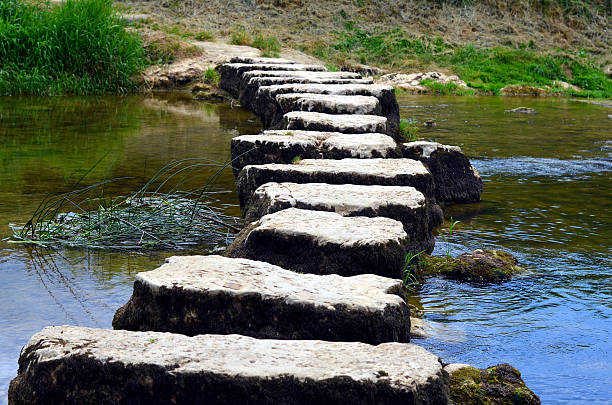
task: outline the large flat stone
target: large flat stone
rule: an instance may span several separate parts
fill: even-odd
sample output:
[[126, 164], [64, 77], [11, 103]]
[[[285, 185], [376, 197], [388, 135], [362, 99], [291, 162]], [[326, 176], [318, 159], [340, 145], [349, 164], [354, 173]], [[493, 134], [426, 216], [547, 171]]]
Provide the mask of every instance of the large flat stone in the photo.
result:
[[[268, 72], [269, 76], [251, 77], [246, 74], [252, 72], [245, 72], [242, 77], [240, 88], [240, 100], [245, 107], [254, 110], [254, 105], [259, 87], [266, 86], [288, 84], [372, 84], [372, 79], [350, 78], [344, 78], [332, 75], [328, 76], [327, 73], [338, 73], [336, 72], [295, 72], [298, 73], [316, 73], [316, 75], [311, 75], [271, 76], [274, 72]], [[277, 123], [271, 123], [267, 126], [272, 126]], [[310, 93], [299, 93], [302, 94], [312, 94]]]
[[32, 337], [21, 352], [18, 375], [10, 384], [9, 403], [13, 405], [38, 404], [212, 404], [342, 404], [440, 404], [448, 402], [448, 381], [437, 356], [416, 345], [405, 343], [386, 343], [375, 346], [353, 342], [326, 342], [315, 340], [263, 340], [237, 335], [201, 335], [193, 337], [170, 333], [118, 331], [66, 326], [47, 327]]
[[282, 85], [263, 86], [258, 89], [256, 97], [252, 104], [253, 111], [259, 116], [262, 121], [264, 128], [268, 128], [273, 123], [280, 122], [283, 116], [283, 112], [276, 99], [279, 94], [300, 93], [324, 94], [333, 95], [356, 95], [376, 97], [379, 101], [381, 108], [381, 114], [388, 119], [389, 134], [399, 141], [399, 108], [393, 87], [385, 85], [367, 84], [284, 84]]
[[293, 111], [302, 111], [317, 112], [331, 114], [346, 114], [369, 115], [382, 115], [380, 103], [376, 97], [368, 96], [345, 96], [321, 94], [302, 93], [279, 94], [276, 98], [284, 114]]
[[433, 177], [422, 162], [410, 159], [356, 159], [348, 158], [339, 160], [317, 159], [303, 159], [296, 164], [276, 164], [254, 165], [245, 166], [241, 171], [237, 179], [237, 190], [240, 203], [242, 207], [246, 206], [254, 191], [262, 185], [269, 182], [318, 183], [399, 186], [413, 186], [428, 198], [434, 198], [434, 188]]
[[443, 145], [435, 142], [418, 141], [402, 144], [403, 157], [421, 161], [428, 167], [434, 178], [436, 198], [439, 203], [467, 203], [480, 201], [483, 188], [483, 183], [477, 171], [471, 164], [469, 160], [458, 146]]
[[261, 219], [246, 226], [224, 253], [229, 257], [240, 257], [264, 261], [292, 270], [306, 273], [325, 274], [336, 274], [347, 276], [372, 273], [387, 277], [400, 278], [409, 242], [409, 238], [400, 222], [387, 218], [345, 217], [334, 212], [317, 211], [289, 208], [284, 210], [263, 216]]
[[320, 131], [325, 131], [347, 133], [388, 133], [387, 128], [387, 119], [381, 116], [371, 115], [328, 114], [316, 112], [299, 111], [295, 111], [284, 114], [280, 129], [293, 130]]
[[294, 183], [266, 183], [257, 189], [251, 198], [246, 216], [246, 222], [253, 222], [265, 215], [293, 207], [303, 209], [335, 212], [344, 216], [387, 217], [401, 222], [410, 239], [408, 250], [414, 253], [424, 250], [431, 254], [435, 244], [433, 230], [435, 223], [432, 219], [432, 209], [439, 209], [439, 207], [432, 208], [432, 203], [420, 192], [412, 187], [338, 184], [334, 185], [319, 183], [298, 184]]
[[227, 63], [217, 67], [217, 69], [220, 74], [219, 86], [233, 95], [238, 97], [240, 93], [240, 88], [242, 76], [244, 72], [255, 70], [278, 71], [326, 71], [326, 67], [319, 65], [308, 65], [292, 63], [293, 64], [280, 64], [262, 63], [258, 64], [248, 63]]
[[358, 341], [373, 344], [392, 341], [408, 342], [410, 335], [410, 311], [403, 299], [403, 280], [381, 277], [370, 274], [347, 277], [332, 275], [299, 274], [265, 262], [218, 256], [184, 256], [169, 258], [159, 269], [137, 274], [132, 297], [115, 315], [112, 325], [117, 329], [181, 333], [191, 336], [202, 334], [228, 334], [235, 333], [261, 338], [292, 339], [315, 339], [331, 341]]
[[268, 130], [259, 135], [244, 135], [233, 138], [231, 144], [232, 167], [236, 176], [244, 166], [271, 163], [291, 163], [297, 157], [304, 159], [332, 159], [355, 158], [400, 157], [395, 141], [387, 135], [374, 133], [362, 134], [345, 134], [333, 132], [276, 130]]

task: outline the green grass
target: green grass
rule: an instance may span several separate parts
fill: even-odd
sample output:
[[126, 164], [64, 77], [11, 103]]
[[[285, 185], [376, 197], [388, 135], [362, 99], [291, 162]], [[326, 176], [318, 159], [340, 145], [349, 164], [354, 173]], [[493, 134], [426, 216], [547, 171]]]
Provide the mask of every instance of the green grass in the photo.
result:
[[231, 36], [230, 40], [231, 44], [236, 45], [250, 46], [252, 41], [251, 37], [244, 27], [239, 27], [232, 31], [230, 35]]
[[[590, 54], [586, 51], [581, 50], [571, 54], [560, 51], [549, 53], [543, 53], [533, 49], [533, 42], [515, 47], [478, 48], [473, 45], [459, 45], [446, 43], [439, 37], [414, 37], [400, 29], [368, 32], [356, 27], [353, 22], [347, 21], [342, 31], [334, 33], [336, 39], [330, 44], [319, 43], [310, 51], [330, 64], [340, 65], [350, 60], [365, 64], [396, 70], [408, 71], [441, 69], [455, 72], [472, 88], [484, 93], [499, 94], [500, 89], [508, 85], [520, 85], [544, 87], [549, 86], [555, 91], [575, 96], [599, 98], [612, 98], [612, 80], [602, 72], [602, 67], [594, 63]], [[471, 94], [471, 91], [462, 89], [453, 84], [443, 84], [427, 81], [423, 84], [432, 89], [434, 93], [445, 94]], [[555, 80], [567, 82], [579, 87], [584, 91], [563, 90], [552, 85]]]
[[218, 71], [211, 67], [208, 67], [203, 76], [203, 81], [207, 83], [212, 85], [217, 86], [219, 85], [220, 77], [220, 73], [219, 75]]
[[278, 57], [281, 49], [280, 41], [276, 37], [272, 36], [266, 36], [260, 33], [257, 33], [251, 45], [256, 48], [261, 49], [263, 57]]
[[194, 39], [195, 39], [199, 41], [214, 41], [214, 35], [211, 33], [207, 31], [199, 31], [194, 35]]
[[419, 128], [416, 122], [412, 120], [408, 119], [400, 119], [399, 133], [403, 136], [405, 142], [413, 142], [418, 140], [418, 136]]
[[431, 79], [423, 80], [420, 84], [430, 89], [433, 94], [442, 95], [475, 95], [475, 90], [473, 89], [460, 87], [455, 83], [450, 82], [448, 83], [441, 83]]
[[0, 94], [39, 94], [44, 95], [104, 93], [126, 93], [138, 89], [138, 73], [145, 65], [142, 44], [139, 36], [125, 30], [124, 24], [113, 7], [111, 0], [67, 0], [59, 5], [35, 5], [19, 0], [1, 0], [0, 5]]

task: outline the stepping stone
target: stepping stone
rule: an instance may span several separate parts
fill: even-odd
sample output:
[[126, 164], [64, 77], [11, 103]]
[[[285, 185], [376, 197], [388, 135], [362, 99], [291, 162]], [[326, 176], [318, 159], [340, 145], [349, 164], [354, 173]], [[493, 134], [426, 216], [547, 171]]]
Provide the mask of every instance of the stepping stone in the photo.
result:
[[38, 404], [197, 404], [286, 404], [305, 405], [329, 403], [376, 404], [446, 404], [448, 400], [448, 379], [437, 356], [416, 345], [408, 343], [386, 343], [375, 346], [356, 342], [327, 342], [315, 340], [268, 340], [236, 335], [200, 335], [193, 337], [168, 333], [107, 330], [68, 326], [46, 327], [32, 337], [21, 352], [18, 375], [11, 383], [8, 396], [11, 405]]
[[285, 114], [279, 129], [294, 130], [319, 131], [325, 131], [347, 133], [388, 133], [387, 126], [387, 118], [375, 115], [339, 114], [328, 114], [316, 112], [298, 111], [294, 111]]
[[400, 278], [409, 242], [409, 238], [400, 222], [387, 218], [345, 217], [334, 212], [316, 211], [290, 208], [266, 215], [259, 220], [248, 225], [237, 235], [235, 240], [227, 249], [225, 253], [228, 257], [240, 257], [263, 261], [291, 270], [305, 273], [326, 274], [338, 274], [344, 276], [373, 273], [386, 277]]
[[265, 262], [218, 256], [184, 256], [168, 258], [164, 265], [155, 270], [137, 274], [133, 294], [128, 303], [118, 310], [113, 320], [113, 328], [120, 329], [179, 333], [191, 336], [202, 334], [240, 334], [260, 338], [293, 339], [315, 339], [331, 341], [358, 341], [375, 344], [392, 341], [409, 342], [410, 332], [410, 311], [403, 299], [403, 281], [369, 274], [347, 277], [332, 275], [299, 274]]
[[247, 56], [235, 56], [230, 59], [230, 63], [249, 64], [296, 64], [296, 62], [288, 59], [280, 58], [255, 57]]
[[396, 99], [394, 88], [388, 85], [366, 84], [285, 84], [279, 85], [264, 86], [260, 87], [252, 104], [253, 110], [262, 121], [264, 128], [268, 128], [276, 123], [281, 121], [284, 114], [276, 99], [279, 94], [300, 93], [304, 93], [338, 95], [356, 95], [376, 97], [379, 101], [381, 108], [381, 115], [387, 118], [390, 130], [390, 134], [397, 140], [401, 140], [399, 136], [399, 106]]
[[408, 251], [415, 253], [425, 250], [430, 254], [433, 250], [435, 242], [433, 234], [434, 222], [432, 218], [432, 209], [441, 210], [438, 206], [427, 200], [423, 194], [412, 187], [340, 184], [334, 185], [319, 183], [298, 184], [294, 183], [266, 183], [257, 189], [251, 198], [245, 219], [247, 223], [253, 222], [268, 214], [291, 208], [335, 212], [344, 216], [387, 217], [401, 222], [410, 239]]
[[473, 167], [468, 159], [458, 146], [450, 146], [434, 142], [419, 141], [402, 144], [402, 152], [404, 157], [421, 161], [428, 167], [434, 178], [436, 199], [442, 203], [468, 203], [480, 201], [483, 188], [483, 184], [477, 170]]
[[409, 159], [358, 159], [348, 158], [339, 160], [317, 159], [302, 159], [296, 164], [270, 164], [245, 166], [241, 171], [236, 181], [238, 197], [242, 207], [246, 207], [254, 191], [262, 185], [269, 182], [318, 183], [399, 186], [412, 186], [424, 194], [426, 198], [433, 199], [435, 191], [432, 175], [421, 162]]
[[291, 93], [287, 94], [280, 94], [276, 98], [284, 114], [295, 111], [303, 111], [324, 113], [331, 114], [346, 114], [369, 115], [382, 115], [380, 103], [376, 97], [368, 96], [345, 96], [305, 93]]
[[[260, 87], [265, 86], [287, 84], [372, 84], [372, 79], [350, 78], [326, 77], [322, 74], [327, 72], [306, 72], [309, 73], [321, 73], [317, 76], [304, 77], [302, 76], [291, 76], [275, 77], [271, 76], [259, 77], [253, 77], [249, 78], [246, 74], [251, 72], [247, 72], [242, 76], [240, 99], [244, 106], [253, 110], [253, 105]], [[330, 73], [337, 73], [335, 72], [328, 72]]]
[[373, 158], [400, 157], [395, 140], [386, 135], [373, 133], [361, 134], [345, 134], [333, 132], [272, 130], [268, 130], [258, 135], [244, 135], [233, 138], [231, 142], [231, 155], [234, 174], [236, 177], [245, 165], [259, 165], [269, 163], [292, 163], [295, 158], [314, 159]]
[[316, 71], [284, 70], [286, 71], [278, 70], [250, 70], [243, 73], [243, 78], [247, 81], [253, 78], [257, 78], [276, 77], [276, 78], [289, 77], [311, 79], [362, 79], [361, 75], [357, 73], [339, 71], [335, 72], [327, 71]]
[[259, 64], [243, 63], [229, 63], [218, 66], [217, 68], [220, 75], [219, 87], [227, 91], [234, 96], [238, 96], [240, 93], [240, 86], [243, 72], [255, 70], [263, 70], [272, 71], [276, 70], [283, 71], [326, 71], [325, 67], [319, 65], [287, 64], [271, 64], [263, 63]]

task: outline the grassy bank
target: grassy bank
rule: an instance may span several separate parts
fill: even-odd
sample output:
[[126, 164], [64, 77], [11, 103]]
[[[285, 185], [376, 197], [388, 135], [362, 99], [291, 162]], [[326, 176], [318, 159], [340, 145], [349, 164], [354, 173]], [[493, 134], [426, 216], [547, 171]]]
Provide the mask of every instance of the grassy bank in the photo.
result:
[[[456, 73], [471, 87], [481, 92], [498, 94], [502, 88], [508, 85], [516, 85], [548, 87], [555, 92], [584, 97], [612, 98], [612, 80], [603, 73], [602, 66], [595, 62], [592, 54], [586, 50], [580, 50], [570, 53], [559, 49], [545, 52], [536, 49], [536, 45], [533, 41], [505, 46], [483, 48], [472, 45], [460, 45], [449, 43], [438, 37], [415, 37], [400, 29], [381, 31], [366, 31], [359, 28], [351, 21], [346, 21], [343, 30], [334, 33], [335, 40], [328, 44], [315, 43], [308, 51], [331, 64], [340, 66], [361, 63], [390, 69], [407, 71], [440, 69]], [[556, 82], [567, 82], [583, 90], [564, 89]], [[453, 89], [436, 89], [444, 92]], [[431, 86], [435, 84], [429, 83], [422, 83]]]
[[145, 64], [140, 37], [136, 34], [128, 32], [112, 5], [112, 0], [67, 0], [58, 6], [47, 3], [27, 3], [21, 0], [1, 0], [0, 5], [0, 94], [40, 94], [44, 95], [110, 93], [126, 93], [138, 88], [138, 73]]

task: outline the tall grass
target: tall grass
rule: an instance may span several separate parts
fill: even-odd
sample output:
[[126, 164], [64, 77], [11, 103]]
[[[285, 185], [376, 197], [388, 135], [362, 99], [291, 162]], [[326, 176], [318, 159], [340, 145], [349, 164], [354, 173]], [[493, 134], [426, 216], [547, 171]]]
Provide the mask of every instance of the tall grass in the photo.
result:
[[143, 50], [139, 36], [126, 30], [123, 22], [113, 7], [112, 0], [67, 0], [59, 5], [26, 3], [22, 0], [1, 0], [0, 5], [0, 94], [40, 94], [44, 95], [102, 93], [126, 93], [137, 88], [137, 74], [144, 65]]

